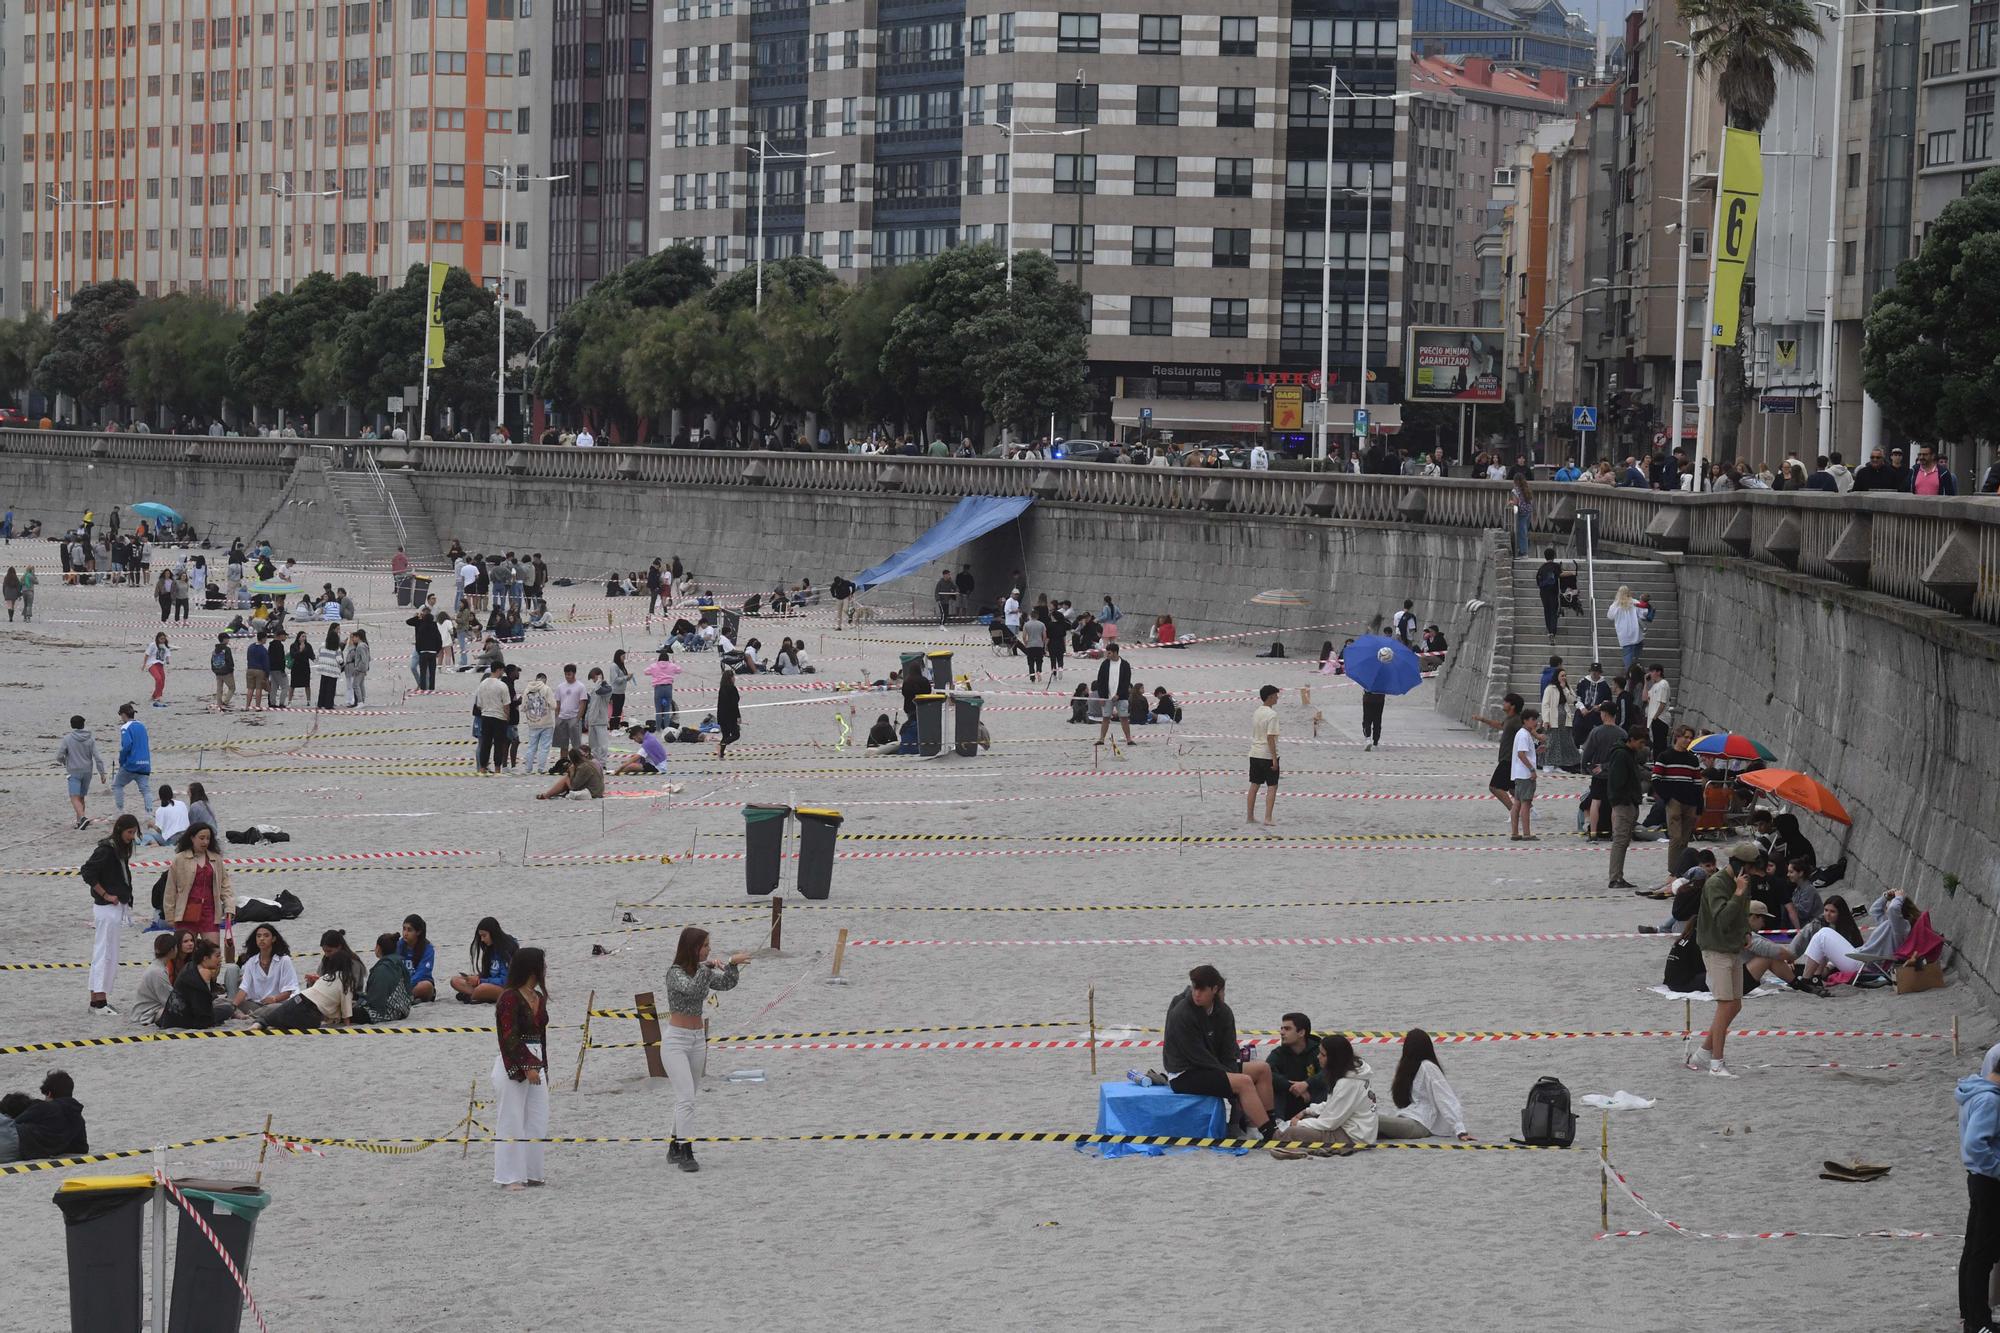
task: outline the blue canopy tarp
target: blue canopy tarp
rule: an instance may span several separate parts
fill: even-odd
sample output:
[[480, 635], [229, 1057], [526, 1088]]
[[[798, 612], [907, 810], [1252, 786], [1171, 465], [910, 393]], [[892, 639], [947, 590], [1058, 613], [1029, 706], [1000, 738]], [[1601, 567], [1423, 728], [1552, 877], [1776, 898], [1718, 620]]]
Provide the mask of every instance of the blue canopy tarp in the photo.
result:
[[961, 499], [947, 515], [908, 546], [883, 562], [855, 576], [853, 580], [857, 590], [867, 590], [938, 564], [941, 558], [982, 535], [1018, 517], [1033, 501], [1033, 497], [972, 496]]

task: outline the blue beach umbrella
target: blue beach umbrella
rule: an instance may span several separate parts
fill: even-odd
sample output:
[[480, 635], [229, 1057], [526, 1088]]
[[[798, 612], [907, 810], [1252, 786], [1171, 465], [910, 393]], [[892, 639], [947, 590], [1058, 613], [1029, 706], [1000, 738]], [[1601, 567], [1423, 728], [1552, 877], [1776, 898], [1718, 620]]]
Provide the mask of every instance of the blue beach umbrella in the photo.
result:
[[132, 512], [138, 516], [159, 523], [178, 525], [183, 521], [181, 515], [169, 506], [155, 502], [141, 502], [132, 505]]
[[1394, 695], [1406, 694], [1418, 686], [1423, 677], [1416, 653], [1395, 639], [1379, 635], [1366, 635], [1356, 639], [1342, 650], [1342, 660], [1346, 675], [1366, 691]]

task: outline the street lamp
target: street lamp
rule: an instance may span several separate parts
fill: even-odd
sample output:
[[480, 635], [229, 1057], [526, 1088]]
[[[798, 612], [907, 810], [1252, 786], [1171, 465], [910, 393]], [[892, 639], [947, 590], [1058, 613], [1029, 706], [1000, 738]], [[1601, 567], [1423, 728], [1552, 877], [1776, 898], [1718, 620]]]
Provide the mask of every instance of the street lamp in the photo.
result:
[[[266, 189], [276, 197], [273, 208], [275, 222], [271, 263], [271, 281], [275, 291], [277, 287], [278, 248], [281, 243], [286, 245], [288, 258], [290, 254], [289, 242], [291, 238], [289, 205], [297, 198], [328, 198], [342, 193], [338, 188], [315, 192], [303, 192], [292, 189], [288, 172], [283, 183], [273, 182]], [[287, 263], [288, 278], [291, 265]]]
[[496, 358], [496, 406], [495, 431], [501, 431], [505, 428], [506, 328], [505, 317], [508, 307], [506, 284], [506, 256], [509, 246], [507, 215], [508, 198], [513, 182], [553, 182], [568, 179], [568, 173], [545, 175], [514, 174], [510, 160], [505, 158], [499, 167], [486, 166], [486, 175], [499, 177], [501, 190], [499, 244], [497, 322], [498, 328]]
[[[1328, 402], [1330, 383], [1329, 350], [1329, 319], [1331, 300], [1331, 243], [1334, 104], [1340, 101], [1406, 101], [1415, 93], [1373, 94], [1341, 93], [1337, 71], [1330, 68], [1328, 85], [1309, 84], [1310, 90], [1323, 96], [1329, 102], [1325, 153], [1326, 193], [1323, 214], [1322, 275], [1320, 332], [1319, 409], [1315, 447], [1315, 462], [1323, 461], [1327, 455]], [[1370, 317], [1369, 304], [1372, 263], [1373, 163], [1369, 163], [1369, 184], [1367, 192], [1343, 189], [1342, 193], [1365, 197], [1364, 274], [1360, 395], [1358, 402], [1366, 409], [1366, 351]]]
[[[1009, 141], [1008, 166], [1006, 180], [1007, 189], [1006, 290], [1010, 295], [1013, 288], [1014, 222], [1014, 177], [1018, 153], [1013, 141], [1018, 136], [1029, 136], [1065, 138], [1088, 134], [1088, 128], [1059, 131], [996, 122], [995, 126]], [[1082, 183], [1080, 177], [1075, 183], [1080, 191]], [[1075, 244], [1081, 248], [1080, 231]]]
[[1540, 394], [1540, 373], [1534, 369], [1542, 340], [1551, 323], [1571, 304], [1586, 297], [1609, 296], [1613, 293], [1664, 290], [1674, 285], [1666, 283], [1628, 284], [1610, 284], [1606, 279], [1598, 279], [1565, 298], [1549, 310], [1529, 344], [1526, 360], [1533, 371], [1528, 378], [1528, 405], [1527, 418], [1530, 431], [1539, 435]]
[[1829, 198], [1823, 295], [1824, 306], [1820, 353], [1821, 400], [1818, 424], [1818, 454], [1831, 455], [1836, 360], [1834, 355], [1839, 219], [1840, 169], [1836, 159], [1839, 145], [1843, 143], [1843, 104], [1837, 81], [1845, 69], [1846, 20], [1857, 18], [1916, 17], [1956, 8], [1955, 3], [1907, 10], [1883, 10], [1863, 4], [1848, 10], [1830, 0], [1813, 0], [1814, 7], [1823, 10], [1834, 20], [1835, 36], [1834, 68], [1836, 80], [1834, 97], [1835, 121], [1828, 152]]
[[1695, 84], [1694, 53], [1691, 43], [1668, 41], [1667, 45], [1678, 51], [1686, 61], [1684, 111], [1681, 129], [1683, 137], [1681, 185], [1677, 237], [1676, 314], [1675, 318], [1672, 414], [1669, 428], [1671, 443], [1676, 447], [1681, 443], [1682, 429], [1684, 376], [1690, 246], [1688, 223], [1688, 203], [1691, 192], [1692, 153], [1691, 134]]
[[770, 150], [768, 132], [760, 131], [758, 146], [743, 146], [758, 159], [756, 262], [756, 309], [761, 310], [763, 287], [762, 271], [764, 258], [765, 236], [764, 224], [767, 165], [770, 160], [790, 160], [803, 161], [836, 155], [830, 150], [814, 153], [799, 153]]
[[[63, 229], [61, 223], [61, 211], [66, 208], [85, 208], [94, 209], [116, 205], [117, 200], [83, 201], [61, 198], [57, 192], [52, 190], [47, 194], [47, 198], [56, 208], [59, 234]], [[51, 318], [60, 317], [63, 292], [61, 268], [62, 247], [59, 237], [54, 256], [54, 290], [52, 300]]]

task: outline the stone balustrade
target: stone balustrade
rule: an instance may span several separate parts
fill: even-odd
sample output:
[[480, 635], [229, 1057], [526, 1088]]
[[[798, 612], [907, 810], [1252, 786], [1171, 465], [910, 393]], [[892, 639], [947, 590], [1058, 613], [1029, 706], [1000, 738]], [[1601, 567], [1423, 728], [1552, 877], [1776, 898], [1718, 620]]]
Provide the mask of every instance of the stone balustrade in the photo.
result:
[[[895, 494], [953, 499], [969, 495], [1031, 495], [1051, 503], [1139, 511], [1182, 511], [1286, 519], [1318, 518], [1402, 525], [1505, 530], [1511, 527], [1507, 484], [1491, 481], [1168, 468], [1038, 461], [601, 447], [589, 449], [441, 442], [408, 444], [369, 442], [380, 465], [441, 477], [515, 477], [538, 484], [600, 483], [673, 487], [765, 487], [794, 491]], [[1546, 483], [1536, 486], [1538, 537], [1571, 533], [1580, 509], [1595, 510], [1601, 540], [1626, 547], [1746, 559], [2000, 624], [2000, 497], [1938, 499], [1877, 493], [1757, 492], [1693, 495]], [[287, 470], [312, 446], [352, 447], [356, 442], [0, 430], [0, 452], [34, 458]]]

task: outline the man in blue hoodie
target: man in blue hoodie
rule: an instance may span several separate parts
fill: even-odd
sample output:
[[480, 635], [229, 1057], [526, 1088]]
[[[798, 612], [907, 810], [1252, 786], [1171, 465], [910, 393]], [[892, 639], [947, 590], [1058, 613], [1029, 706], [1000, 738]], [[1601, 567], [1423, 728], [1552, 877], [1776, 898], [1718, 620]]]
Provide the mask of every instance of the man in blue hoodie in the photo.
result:
[[145, 726], [136, 721], [136, 706], [128, 701], [118, 709], [121, 720], [117, 771], [112, 780], [112, 792], [117, 810], [123, 812], [123, 790], [128, 783], [136, 783], [147, 815], [152, 817], [155, 807], [150, 781], [151, 767], [149, 736]]
[[1968, 1173], [1969, 1212], [1958, 1272], [1959, 1305], [1965, 1333], [1995, 1333], [1989, 1301], [1989, 1282], [1994, 1265], [2000, 1261], [2000, 1045], [1989, 1050], [1980, 1074], [1965, 1076], [1956, 1087], [1961, 1133], [1961, 1156]]

